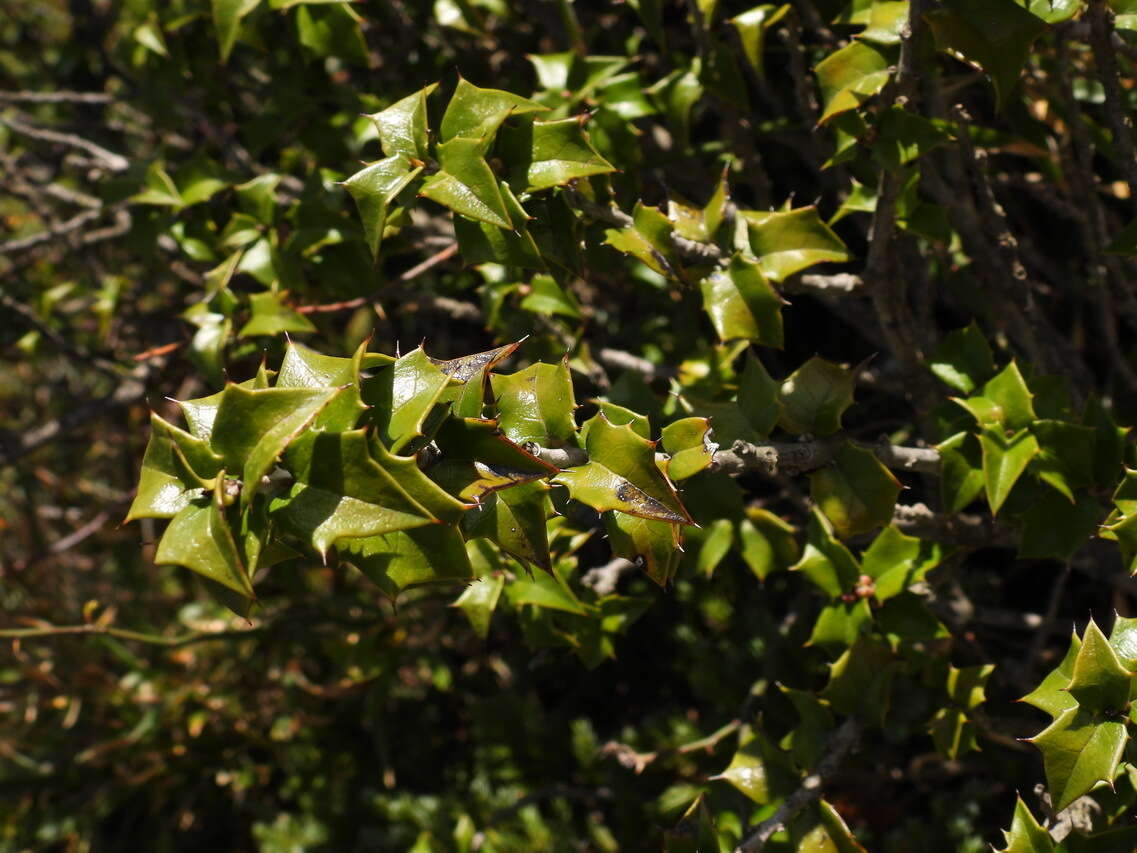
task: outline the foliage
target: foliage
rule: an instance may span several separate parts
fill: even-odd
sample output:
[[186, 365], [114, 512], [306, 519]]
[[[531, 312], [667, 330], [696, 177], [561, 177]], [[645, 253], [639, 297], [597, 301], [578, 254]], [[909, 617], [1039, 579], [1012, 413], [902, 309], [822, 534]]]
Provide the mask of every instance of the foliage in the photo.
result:
[[10, 653], [0, 660], [0, 849], [517, 850], [981, 850], [1132, 850], [1137, 766], [1129, 740], [1136, 691], [1137, 464], [1124, 426], [1137, 412], [1133, 275], [1137, 163], [1130, 125], [1137, 12], [1118, 0], [803, 0], [789, 4], [442, 0], [431, 4], [134, 0], [126, 4], [17, 4], [0, 28], [8, 90], [0, 91], [4, 241], [0, 243], [0, 385], [4, 390], [0, 592]]

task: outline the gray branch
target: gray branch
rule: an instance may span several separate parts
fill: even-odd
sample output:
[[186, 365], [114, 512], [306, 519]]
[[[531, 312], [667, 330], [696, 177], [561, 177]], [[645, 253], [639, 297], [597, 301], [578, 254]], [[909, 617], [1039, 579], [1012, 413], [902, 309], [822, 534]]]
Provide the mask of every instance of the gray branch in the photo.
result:
[[11, 115], [1, 115], [0, 122], [14, 131], [30, 138], [62, 145], [84, 151], [92, 156], [112, 172], [126, 172], [129, 167], [129, 161], [124, 157], [78, 135], [37, 127]]

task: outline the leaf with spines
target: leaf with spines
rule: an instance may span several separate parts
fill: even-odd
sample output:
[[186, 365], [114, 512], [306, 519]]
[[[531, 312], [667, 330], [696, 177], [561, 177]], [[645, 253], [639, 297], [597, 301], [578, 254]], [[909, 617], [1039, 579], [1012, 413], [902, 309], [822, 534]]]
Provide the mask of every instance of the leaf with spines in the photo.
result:
[[449, 360], [430, 359], [433, 364], [453, 381], [462, 384], [445, 389], [439, 398], [439, 402], [452, 401], [452, 411], [457, 417], [478, 418], [482, 416], [486, 385], [492, 368], [513, 354], [520, 345], [520, 341], [482, 352]]
[[196, 499], [181, 509], [171, 520], [158, 544], [154, 562], [159, 565], [177, 565], [185, 567], [248, 599], [254, 598], [251, 582], [241, 558], [231, 530], [220, 508], [220, 501], [215, 494]]
[[297, 481], [287, 496], [274, 499], [269, 507], [275, 519], [294, 534], [306, 540], [323, 556], [342, 539], [374, 536], [429, 524], [436, 520], [428, 510], [410, 497], [387, 471], [371, 459], [365, 430], [357, 430], [339, 433], [325, 432], [316, 434], [305, 468], [292, 471]]
[[807, 433], [818, 435], [832, 434], [840, 429], [842, 413], [853, 403], [853, 376], [849, 370], [819, 357], [814, 356], [783, 381], [778, 396], [781, 408], [780, 423], [787, 431], [797, 434]]
[[1081, 638], [1076, 633], [1072, 633], [1069, 648], [1063, 659], [1043, 680], [1033, 691], [1019, 700], [1046, 712], [1056, 718], [1064, 712], [1077, 706], [1077, 701], [1066, 689], [1072, 679], [1074, 664], [1079, 654], [1082, 643]]
[[1040, 825], [1021, 798], [1017, 795], [1015, 808], [1010, 829], [1003, 831], [1005, 847], [995, 853], [1054, 853], [1056, 846], [1048, 831]]
[[928, 571], [941, 563], [947, 553], [942, 545], [903, 534], [896, 527], [890, 526], [884, 529], [862, 555], [861, 571], [874, 580], [874, 596], [880, 601], [886, 601], [923, 580]]
[[223, 461], [219, 455], [210, 450], [207, 442], [180, 429], [151, 413], [151, 434], [143, 460], [137, 493], [126, 515], [125, 522], [140, 518], [172, 518], [197, 498], [213, 488], [215, 477], [220, 473]]
[[901, 484], [871, 451], [846, 442], [833, 458], [831, 464], [810, 474], [811, 497], [832, 523], [839, 537], [846, 538], [889, 525]]
[[451, 381], [419, 347], [362, 382], [362, 398], [372, 408], [368, 418], [393, 452], [397, 452], [422, 433], [423, 424], [442, 392]]
[[1081, 646], [1074, 661], [1070, 683], [1065, 687], [1083, 711], [1121, 713], [1128, 707], [1133, 675], [1119, 660], [1115, 650], [1092, 618], [1083, 634]]
[[436, 441], [441, 453], [441, 460], [430, 468], [429, 475], [447, 491], [461, 500], [479, 502], [490, 493], [551, 476], [558, 470], [510, 440], [500, 429], [497, 422], [491, 419], [451, 418], [444, 423], [436, 435]]
[[725, 269], [715, 269], [700, 282], [705, 310], [722, 342], [743, 338], [762, 345], [781, 348], [784, 342], [781, 309], [783, 300], [769, 283], [758, 264], [740, 254], [735, 254]]
[[772, 282], [779, 283], [796, 273], [822, 262], [847, 262], [852, 257], [844, 243], [821, 219], [815, 206], [808, 206], [797, 209], [778, 211], [740, 211], [746, 225], [750, 247], [762, 271]]
[[1103, 782], [1109, 783], [1113, 778], [1129, 735], [1123, 721], [1105, 718], [1079, 707], [1073, 707], [1064, 711], [1042, 732], [1028, 740], [1042, 752], [1047, 783], [1055, 811], [1061, 811], [1078, 798]]
[[338, 388], [269, 388], [252, 390], [230, 383], [221, 394], [210, 438], [211, 449], [221, 455], [228, 470], [241, 470], [244, 485], [241, 496], [242, 507], [246, 507], [262, 478], [269, 473], [276, 461], [292, 442], [342, 390]]
[[529, 193], [567, 184], [581, 178], [615, 171], [614, 167], [596, 151], [584, 130], [585, 115], [553, 121], [525, 121], [506, 129], [501, 135], [501, 154], [510, 165], [510, 184], [515, 192]]
[[790, 7], [786, 3], [779, 6], [771, 4], [761, 4], [728, 20], [735, 29], [746, 60], [759, 79], [764, 77], [764, 52], [766, 31], [772, 27], [785, 16]]
[[370, 164], [343, 182], [344, 187], [354, 199], [362, 222], [365, 240], [373, 258], [377, 259], [390, 207], [395, 200], [422, 172], [422, 166], [413, 166], [405, 154], [397, 154], [383, 160]]
[[505, 91], [478, 87], [461, 78], [448, 104], [440, 125], [440, 137], [445, 142], [457, 137], [463, 137], [478, 140], [493, 136], [506, 118], [510, 116], [543, 111], [547, 108], [541, 104]]
[[552, 570], [546, 522], [549, 512], [548, 484], [538, 480], [521, 484], [489, 494], [478, 506], [467, 512], [463, 520], [463, 529], [469, 538], [485, 537], [496, 543], [504, 552], [525, 563], [532, 563], [547, 571]]
[[793, 791], [797, 784], [797, 777], [788, 754], [781, 750], [760, 730], [751, 729], [748, 725], [740, 732], [739, 746], [728, 766], [720, 773], [709, 778], [727, 782], [746, 797], [760, 806], [777, 800]]
[[983, 492], [985, 483], [982, 465], [982, 451], [978, 439], [969, 432], [962, 432], [950, 437], [937, 446], [941, 460], [940, 493], [945, 510], [952, 513], [960, 512]]
[[426, 160], [429, 155], [429, 133], [426, 98], [437, 88], [437, 84], [432, 84], [404, 98], [381, 111], [367, 116], [377, 128], [383, 153], [389, 158], [397, 156]]
[[489, 263], [543, 270], [547, 265], [535, 240], [529, 229], [530, 217], [506, 182], [499, 182], [499, 188], [507, 212], [510, 225], [509, 229], [460, 216], [454, 217], [455, 233], [463, 259], [470, 265]]
[[847, 46], [830, 54], [816, 66], [815, 71], [825, 107], [818, 123], [824, 123], [841, 113], [856, 109], [885, 86], [889, 79], [895, 62], [895, 51], [855, 40]]
[[237, 39], [241, 20], [259, 6], [262, 0], [212, 0], [212, 16], [217, 35], [220, 55], [222, 63], [226, 62]]
[[777, 424], [782, 412], [779, 396], [780, 384], [770, 376], [762, 362], [751, 353], [747, 353], [746, 363], [739, 381], [737, 404], [742, 413], [757, 434], [763, 437], [767, 437]]
[[1137, 618], [1130, 618], [1116, 615], [1114, 624], [1109, 637], [1109, 644], [1114, 650], [1121, 664], [1128, 670], [1137, 670]]
[[590, 422], [586, 442], [589, 460], [587, 464], [563, 470], [553, 481], [567, 487], [572, 497], [600, 511], [618, 510], [646, 518], [668, 522], [690, 524], [694, 523], [671, 484], [654, 462], [654, 443], [639, 436], [628, 426], [614, 427], [603, 414], [597, 414]]
[[506, 206], [497, 178], [484, 158], [485, 144], [483, 140], [459, 136], [438, 145], [436, 151], [441, 169], [426, 179], [420, 188], [420, 194], [463, 216], [504, 229], [512, 229], [509, 210]]
[[606, 231], [605, 243], [622, 252], [634, 257], [659, 274], [682, 281], [682, 273], [678, 255], [671, 241], [673, 227], [670, 221], [658, 208], [645, 206], [638, 201], [633, 212], [633, 223], [621, 229], [610, 229]]
[[682, 557], [682, 538], [679, 525], [674, 523], [652, 520], [617, 511], [603, 512], [602, 517], [613, 555], [636, 562], [653, 581], [663, 588], [667, 588], [674, 577]]
[[466, 511], [472, 508], [475, 504], [457, 499], [448, 493], [421, 470], [415, 458], [397, 455], [390, 451], [373, 433], [368, 442], [369, 457], [390, 475], [408, 496], [428, 511], [432, 516], [449, 525], [459, 524]]
[[861, 567], [849, 549], [834, 536], [832, 526], [826, 517], [814, 507], [807, 532], [806, 543], [800, 559], [792, 568], [801, 572], [832, 598], [837, 598], [853, 589], [861, 573]]
[[929, 369], [942, 381], [962, 393], [970, 394], [983, 385], [995, 372], [993, 355], [989, 343], [973, 320], [970, 325], [947, 334], [928, 363]]
[[345, 540], [339, 550], [344, 560], [354, 565], [386, 595], [393, 600], [406, 588], [427, 583], [458, 582], [471, 580], [473, 574], [462, 537], [455, 528], [445, 525], [431, 525], [423, 527], [364, 538]]
[[481, 578], [469, 585], [452, 605], [462, 610], [476, 635], [484, 640], [488, 635], [492, 615], [496, 607], [505, 583], [504, 573], [496, 573]]
[[497, 408], [500, 427], [509, 439], [518, 444], [533, 442], [542, 447], [552, 448], [575, 447], [577, 430], [573, 416], [576, 405], [570, 372], [566, 360], [556, 364], [536, 363], [514, 374], [492, 374], [490, 378]]
[[773, 571], [786, 569], [798, 562], [801, 555], [794, 527], [781, 518], [766, 510], [758, 507], [751, 507], [746, 510], [746, 517], [738, 521], [737, 530], [738, 551], [746, 564], [759, 579], [763, 580]]
[[1007, 437], [998, 427], [983, 430], [979, 438], [982, 449], [984, 478], [987, 497], [992, 513], [996, 515], [1015, 484], [1039, 449], [1037, 441], [1027, 428]]
[[713, 461], [717, 445], [710, 440], [710, 424], [707, 418], [690, 417], [681, 419], [670, 424], [662, 430], [661, 438], [665, 450], [670, 456], [667, 466], [667, 474], [673, 480], [685, 479], [709, 467]]
[[310, 333], [316, 331], [316, 327], [303, 315], [291, 308], [285, 301], [283, 294], [274, 290], [268, 290], [263, 292], [250, 294], [249, 299], [251, 317], [236, 334], [240, 338], [266, 336], [270, 337], [283, 333]]

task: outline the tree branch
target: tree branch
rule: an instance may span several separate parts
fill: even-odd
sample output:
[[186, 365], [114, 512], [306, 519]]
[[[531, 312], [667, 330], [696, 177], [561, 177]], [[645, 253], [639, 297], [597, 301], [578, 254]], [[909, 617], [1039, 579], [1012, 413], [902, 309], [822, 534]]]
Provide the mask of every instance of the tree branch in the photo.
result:
[[50, 142], [85, 151], [113, 172], [126, 172], [130, 166], [128, 159], [76, 134], [65, 133], [49, 129], [36, 127], [10, 115], [0, 115], [0, 122], [16, 132], [34, 139]]

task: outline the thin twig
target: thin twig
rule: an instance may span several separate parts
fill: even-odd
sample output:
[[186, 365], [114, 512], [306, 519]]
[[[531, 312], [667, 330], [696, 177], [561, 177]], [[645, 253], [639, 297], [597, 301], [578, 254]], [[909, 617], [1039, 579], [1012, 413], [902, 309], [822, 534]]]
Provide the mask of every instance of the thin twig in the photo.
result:
[[27, 628], [0, 629], [0, 639], [26, 640], [64, 636], [88, 635], [107, 636], [173, 648], [220, 639], [239, 639], [257, 634], [263, 629], [258, 625], [249, 628], [211, 632], [197, 632], [170, 637], [92, 623], [69, 626], [57, 626], [51, 625]]
[[0, 115], [0, 122], [16, 132], [34, 139], [63, 145], [85, 151], [113, 172], [126, 172], [130, 164], [128, 159], [78, 135], [34, 126], [10, 115]]
[[62, 90], [53, 92], [9, 91], [0, 91], [0, 103], [56, 104], [61, 103], [99, 104], [110, 103], [114, 97], [106, 93], [86, 92], [79, 92]]

